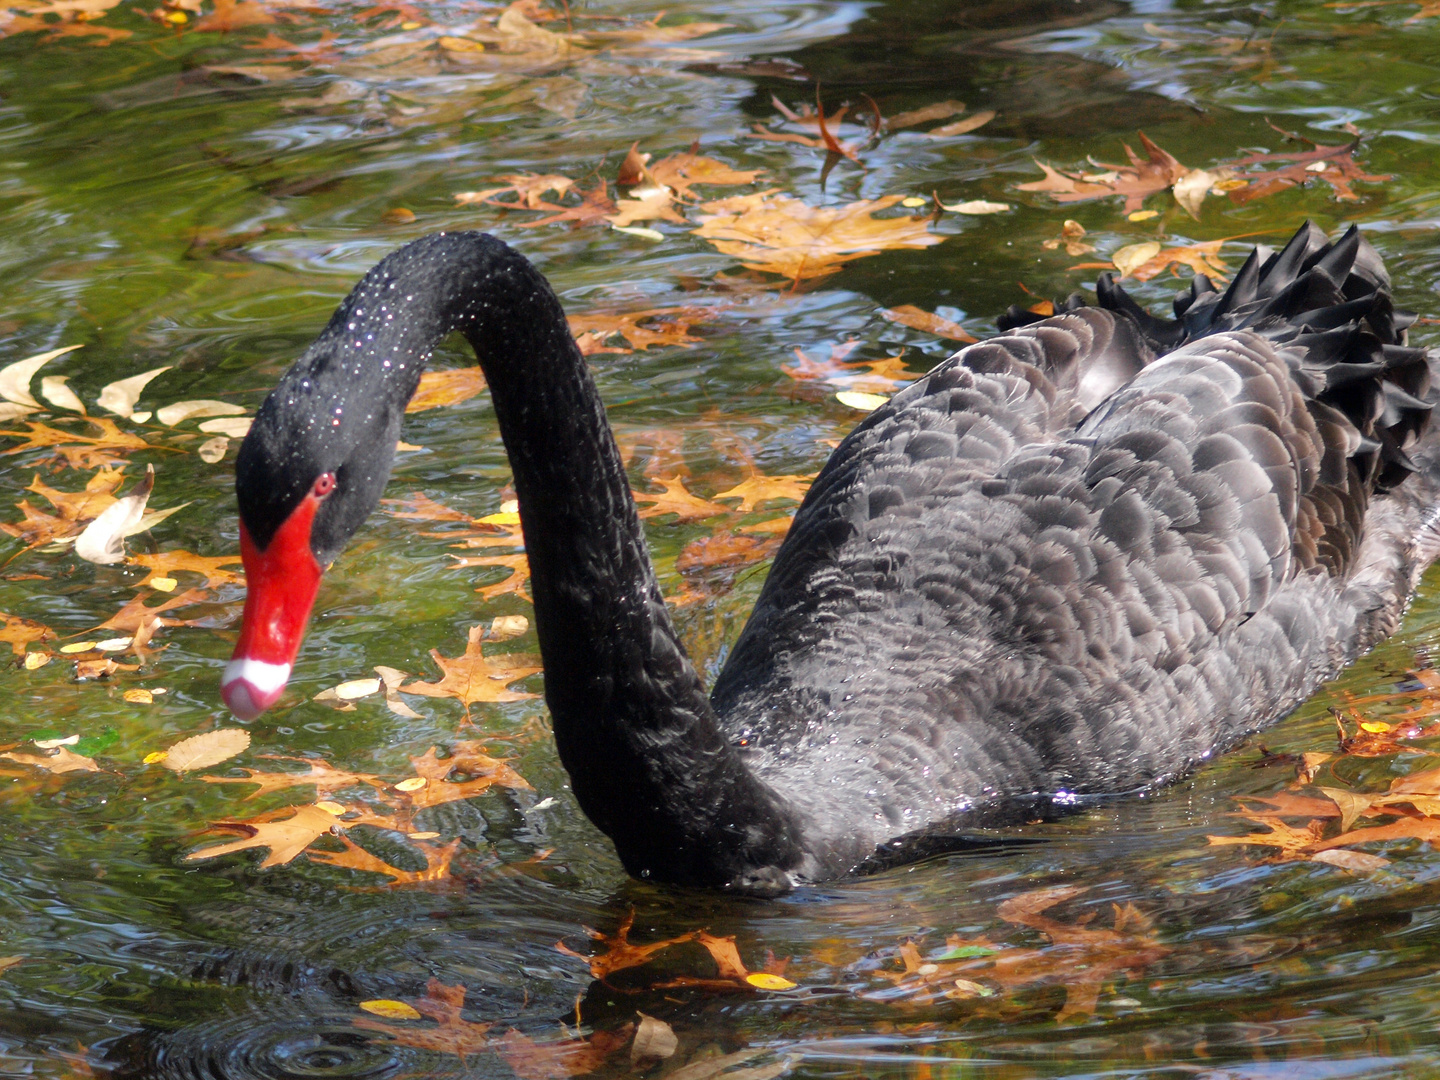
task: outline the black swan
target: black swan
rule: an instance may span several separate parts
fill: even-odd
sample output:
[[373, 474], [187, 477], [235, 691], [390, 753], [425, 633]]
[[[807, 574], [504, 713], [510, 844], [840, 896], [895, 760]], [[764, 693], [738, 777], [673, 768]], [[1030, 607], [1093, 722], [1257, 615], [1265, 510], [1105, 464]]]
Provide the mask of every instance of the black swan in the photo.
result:
[[1421, 573], [1440, 549], [1440, 436], [1428, 436], [1430, 360], [1403, 340], [1413, 317], [1394, 311], [1383, 262], [1355, 227], [1334, 243], [1307, 223], [1280, 253], [1257, 248], [1223, 294], [1197, 275], [1169, 321], [1150, 316], [1105, 275], [1094, 308], [1074, 297], [1049, 319], [1011, 309], [997, 337], [961, 350], [867, 417], [834, 452], [797, 512], [752, 615], [709, 697], [679, 641], [653, 572], [628, 481], [593, 382], [547, 280], [506, 244], [478, 232], [437, 233], [405, 245], [371, 269], [263, 404], [238, 455], [236, 481], [248, 591], [241, 635], [221, 685], [228, 707], [247, 720], [274, 703], [290, 673], [322, 572], [376, 505], [389, 474], [404, 410], [433, 346], [453, 330], [469, 339], [485, 371], [517, 488], [553, 733], [579, 803], [637, 877], [762, 894], [918, 856], [933, 838], [1051, 813], [1085, 798], [1161, 785], [1286, 713], [1395, 627]]

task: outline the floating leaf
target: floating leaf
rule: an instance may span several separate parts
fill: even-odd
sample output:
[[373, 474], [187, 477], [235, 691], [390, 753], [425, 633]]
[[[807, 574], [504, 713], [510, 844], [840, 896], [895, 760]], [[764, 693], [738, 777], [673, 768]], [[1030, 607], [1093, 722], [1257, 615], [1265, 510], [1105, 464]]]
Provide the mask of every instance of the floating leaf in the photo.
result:
[[890, 399], [883, 395], [849, 391], [842, 391], [835, 394], [836, 399], [841, 403], [855, 409], [866, 412], [873, 411], [886, 403]]
[[179, 402], [159, 408], [155, 412], [155, 418], [164, 426], [174, 426], [188, 419], [244, 414], [243, 406], [215, 400], [198, 399]]
[[99, 766], [89, 757], [75, 753], [62, 746], [49, 752], [39, 755], [10, 752], [0, 753], [0, 758], [39, 768], [53, 774], [61, 774], [78, 771], [95, 772], [101, 771]]
[[131, 417], [137, 400], [149, 382], [172, 367], [168, 365], [149, 370], [140, 374], [113, 382], [103, 387], [97, 400], [100, 407], [123, 417]]
[[1159, 253], [1162, 245], [1152, 240], [1120, 247], [1112, 255], [1112, 262], [1120, 270], [1122, 275], [1128, 276]]
[[633, 1064], [643, 1058], [667, 1059], [673, 1055], [678, 1047], [678, 1039], [670, 1025], [642, 1012], [638, 1013], [640, 1021], [636, 1028], [630, 1052], [630, 1059]]
[[67, 385], [69, 376], [45, 376], [41, 382], [41, 396], [51, 404], [57, 407], [85, 414], [86, 410], [83, 402]]
[[359, 1008], [372, 1014], [390, 1019], [420, 1020], [422, 1015], [418, 1010], [403, 1002], [393, 1000], [375, 999], [358, 1003]]
[[[26, 411], [40, 410], [40, 405], [29, 392], [28, 387], [36, 371], [47, 362], [81, 347], [80, 345], [72, 345], [35, 355], [12, 363], [0, 369], [0, 398], [20, 406]], [[0, 418], [9, 418], [17, 414], [12, 412], [7, 414], [0, 413]]]
[[927, 312], [913, 305], [901, 305], [895, 308], [885, 309], [880, 312], [887, 320], [940, 337], [967, 343], [972, 343], [979, 340], [953, 321], [932, 313]]
[[251, 742], [251, 734], [243, 729], [216, 729], [181, 741], [170, 747], [163, 763], [166, 768], [178, 772], [211, 767], [238, 755], [246, 750]]
[[1013, 208], [1008, 204], [983, 200], [971, 200], [953, 204], [942, 204], [945, 210], [970, 215], [989, 215], [1007, 212]]
[[404, 411], [408, 414], [461, 403], [478, 395], [486, 386], [483, 371], [477, 366], [426, 372], [421, 377], [417, 390]]
[[125, 561], [123, 538], [143, 529], [142, 521], [147, 503], [154, 486], [155, 476], [153, 466], [147, 466], [145, 477], [127, 496], [116, 500], [89, 524], [76, 540], [75, 551], [78, 556], [91, 562], [106, 565]]
[[268, 849], [270, 854], [259, 864], [262, 869], [290, 862], [318, 838], [329, 833], [337, 826], [338, 818], [317, 806], [283, 807], [244, 821], [225, 821], [213, 823], [212, 829], [241, 833], [241, 839], [201, 848], [186, 855], [184, 861], [197, 861], [248, 849]]
[[702, 205], [701, 226], [694, 233], [710, 241], [720, 251], [735, 257], [749, 268], [783, 275], [796, 281], [837, 272], [845, 262], [897, 248], [915, 249], [939, 244], [945, 238], [930, 231], [928, 218], [910, 216], [883, 218], [874, 216], [900, 202], [904, 196], [893, 195], [874, 200], [862, 200], [835, 207], [813, 207], [787, 195], [765, 192], [714, 201]]

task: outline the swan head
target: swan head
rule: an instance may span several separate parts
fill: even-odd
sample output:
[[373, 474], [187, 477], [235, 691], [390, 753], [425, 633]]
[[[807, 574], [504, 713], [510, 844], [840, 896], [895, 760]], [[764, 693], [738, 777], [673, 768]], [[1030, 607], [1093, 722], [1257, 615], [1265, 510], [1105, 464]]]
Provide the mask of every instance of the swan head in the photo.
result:
[[[285, 688], [303, 639], [323, 573], [377, 504], [391, 470], [404, 406], [418, 379], [418, 364], [378, 364], [369, 356], [356, 357], [334, 338], [330, 328], [292, 367], [262, 405], [236, 459], [236, 489], [247, 592], [239, 641], [221, 679], [221, 695], [229, 709], [242, 720], [252, 719], [274, 704]], [[372, 374], [406, 366], [417, 370], [396, 389]]]

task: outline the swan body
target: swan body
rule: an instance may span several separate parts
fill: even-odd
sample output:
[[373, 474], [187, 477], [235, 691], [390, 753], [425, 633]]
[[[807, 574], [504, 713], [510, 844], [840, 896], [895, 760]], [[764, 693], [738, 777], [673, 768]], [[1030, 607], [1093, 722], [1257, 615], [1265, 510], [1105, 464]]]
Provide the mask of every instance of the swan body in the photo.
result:
[[1152, 317], [1103, 276], [1096, 307], [1073, 300], [1045, 320], [1011, 309], [999, 336], [959, 351], [866, 418], [836, 449], [800, 507], [751, 616], [709, 697], [684, 651], [658, 588], [624, 470], [591, 377], [544, 277], [501, 241], [479, 233], [436, 234], [407, 244], [368, 273], [260, 409], [236, 463], [248, 595], [241, 637], [221, 688], [233, 711], [251, 717], [278, 698], [295, 656], [322, 571], [377, 503], [389, 472], [402, 414], [432, 347], [453, 329], [469, 338], [484, 369], [514, 474], [535, 602], [535, 622], [557, 745], [579, 803], [637, 877], [765, 894], [913, 857], [965, 829], [1041, 816], [1090, 797], [1139, 791], [1168, 781], [1283, 715], [1396, 626], [1420, 575], [1439, 549], [1440, 467], [1429, 427], [1430, 361], [1408, 346], [1380, 259], [1354, 229], [1333, 243], [1307, 224], [1281, 253], [1257, 249], [1224, 294], [1198, 276], [1169, 321]]

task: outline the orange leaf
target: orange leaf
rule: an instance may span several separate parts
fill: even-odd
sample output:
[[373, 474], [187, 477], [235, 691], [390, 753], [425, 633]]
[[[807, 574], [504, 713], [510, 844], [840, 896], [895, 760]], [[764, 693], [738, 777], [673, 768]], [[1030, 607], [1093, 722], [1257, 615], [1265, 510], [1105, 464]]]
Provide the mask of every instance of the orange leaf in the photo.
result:
[[469, 367], [426, 372], [422, 375], [416, 392], [404, 410], [408, 414], [460, 403], [477, 396], [486, 386], [482, 370], [478, 365]]
[[537, 694], [507, 690], [505, 685], [521, 680], [542, 670], [537, 658], [522, 654], [506, 654], [487, 659], [482, 653], [481, 644], [484, 628], [480, 625], [469, 628], [466, 652], [460, 657], [446, 658], [433, 648], [429, 653], [444, 674], [440, 681], [410, 683], [400, 688], [402, 692], [434, 697], [454, 697], [468, 705], [473, 702], [505, 702], [536, 698]]

